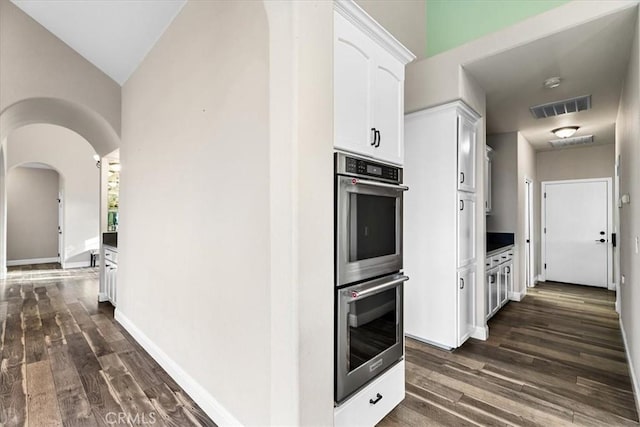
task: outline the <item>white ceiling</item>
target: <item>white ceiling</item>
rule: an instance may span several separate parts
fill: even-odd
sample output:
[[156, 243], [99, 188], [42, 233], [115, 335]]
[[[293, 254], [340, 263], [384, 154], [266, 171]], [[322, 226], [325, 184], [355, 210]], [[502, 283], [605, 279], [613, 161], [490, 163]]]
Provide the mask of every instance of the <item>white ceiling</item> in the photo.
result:
[[[573, 125], [581, 126], [575, 136], [594, 134], [596, 144], [614, 143], [615, 122], [621, 90], [626, 71], [633, 36], [635, 32], [636, 8], [631, 8], [570, 29], [505, 52], [464, 65], [465, 69], [471, 73], [487, 92], [487, 134], [520, 131], [536, 150], [548, 150], [552, 148], [547, 141], [557, 138], [550, 131], [555, 128]], [[551, 118], [535, 119], [529, 111], [530, 106], [551, 102], [588, 94], [592, 94], [592, 110], [566, 114]], [[563, 79], [560, 87], [553, 89], [544, 89], [543, 80], [557, 75]]]
[[11, 0], [18, 7], [118, 83], [124, 84], [185, 4], [187, 0], [23, 0]]

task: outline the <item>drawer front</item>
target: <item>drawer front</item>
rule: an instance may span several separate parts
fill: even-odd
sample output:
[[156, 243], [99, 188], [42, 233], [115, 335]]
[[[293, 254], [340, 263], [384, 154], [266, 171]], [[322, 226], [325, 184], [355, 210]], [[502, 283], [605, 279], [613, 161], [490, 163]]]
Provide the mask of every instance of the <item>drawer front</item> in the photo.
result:
[[500, 254], [496, 254], [491, 257], [491, 267], [494, 267], [501, 263], [501, 256]]
[[[371, 427], [375, 425], [390, 412], [404, 399], [405, 393], [405, 364], [403, 360], [379, 377], [340, 406], [334, 409], [334, 426], [337, 427], [343, 426], [348, 427], [364, 426]], [[370, 402], [378, 400], [375, 404]]]
[[509, 249], [511, 250], [507, 251], [507, 256], [509, 260], [512, 260], [514, 255], [514, 251], [513, 249]]
[[104, 251], [105, 261], [109, 261], [112, 263], [116, 263], [117, 265], [118, 259], [117, 261], [118, 255], [118, 253], [109, 249], [105, 249]]

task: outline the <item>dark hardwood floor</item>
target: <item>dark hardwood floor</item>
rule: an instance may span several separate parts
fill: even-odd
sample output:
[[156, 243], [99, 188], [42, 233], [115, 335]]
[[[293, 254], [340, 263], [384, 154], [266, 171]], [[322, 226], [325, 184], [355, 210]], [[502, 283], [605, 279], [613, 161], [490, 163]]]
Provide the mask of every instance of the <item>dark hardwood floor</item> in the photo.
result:
[[122, 426], [126, 425], [183, 426], [216, 426], [205, 414], [149, 355], [113, 319], [113, 307], [108, 303], [97, 303], [98, 269], [61, 270], [58, 264], [9, 268], [8, 278], [0, 281], [0, 317], [2, 328], [2, 339], [0, 371], [0, 426]]
[[462, 426], [479, 425], [558, 426], [572, 424], [591, 426], [638, 426], [638, 418], [617, 314], [614, 309], [615, 293], [602, 289], [554, 283], [541, 283], [520, 302], [510, 302], [489, 321], [490, 337], [486, 342], [472, 339], [455, 351], [447, 352], [410, 339], [406, 340], [406, 399], [380, 423], [380, 427], [401, 426]]

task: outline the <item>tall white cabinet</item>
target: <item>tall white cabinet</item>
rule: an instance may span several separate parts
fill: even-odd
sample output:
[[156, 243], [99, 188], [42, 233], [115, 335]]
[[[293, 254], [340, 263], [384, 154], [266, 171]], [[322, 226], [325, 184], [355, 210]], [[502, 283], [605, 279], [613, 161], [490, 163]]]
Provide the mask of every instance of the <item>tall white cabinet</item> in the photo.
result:
[[[374, 20], [352, 1], [334, 1], [334, 149], [402, 166], [404, 159], [404, 77], [405, 65], [416, 57]], [[397, 364], [375, 378], [334, 409], [334, 427], [374, 426], [396, 406], [405, 397], [404, 360], [400, 360]]]
[[404, 201], [404, 260], [405, 272], [411, 279], [411, 285], [405, 288], [405, 331], [407, 335], [445, 348], [456, 348], [471, 336], [475, 328], [476, 270], [477, 261], [476, 246], [476, 185], [478, 181], [476, 167], [476, 140], [479, 115], [460, 100], [459, 101], [409, 114], [405, 117], [405, 158], [404, 178], [411, 191], [407, 192]]

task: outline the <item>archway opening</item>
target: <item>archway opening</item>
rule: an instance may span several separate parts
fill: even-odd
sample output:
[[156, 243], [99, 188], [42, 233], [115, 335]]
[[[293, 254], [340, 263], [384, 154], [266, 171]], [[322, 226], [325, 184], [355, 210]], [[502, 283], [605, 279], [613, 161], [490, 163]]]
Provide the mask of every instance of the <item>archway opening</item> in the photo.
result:
[[64, 244], [62, 231], [63, 219], [63, 207], [64, 181], [63, 177], [54, 167], [49, 164], [38, 162], [28, 162], [12, 167], [8, 172], [6, 182], [7, 210], [7, 266], [9, 270], [16, 270], [51, 269], [60, 268], [61, 254]]

